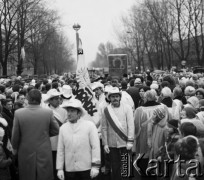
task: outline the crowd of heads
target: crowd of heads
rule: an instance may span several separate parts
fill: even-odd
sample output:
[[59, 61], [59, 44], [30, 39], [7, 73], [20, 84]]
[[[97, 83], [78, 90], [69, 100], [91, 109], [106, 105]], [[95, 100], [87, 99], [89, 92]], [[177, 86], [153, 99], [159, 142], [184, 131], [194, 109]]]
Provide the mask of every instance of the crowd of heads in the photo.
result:
[[[198, 147], [198, 138], [202, 138], [202, 134], [197, 135], [199, 130], [195, 124], [191, 122], [199, 120], [204, 124], [204, 74], [195, 74], [191, 73], [187, 74], [180, 73], [164, 74], [156, 74], [148, 72], [143, 74], [139, 74], [117, 78], [108, 76], [100, 77], [96, 79], [91, 79], [92, 85], [92, 89], [96, 97], [100, 96], [101, 92], [105, 94], [107, 102], [111, 102], [117, 106], [123, 96], [121, 92], [133, 88], [137, 88], [139, 97], [139, 99], [135, 107], [141, 106], [148, 102], [155, 102], [164, 103], [169, 108], [173, 107], [173, 100], [178, 99], [182, 104], [181, 111], [178, 119], [173, 118], [169, 120], [167, 125], [170, 133], [176, 134], [176, 133], [181, 135], [181, 137], [175, 145], [175, 152], [181, 155], [183, 159], [191, 159], [193, 158]], [[41, 102], [42, 94], [58, 93], [62, 103], [64, 99], [69, 99], [73, 94], [74, 96], [78, 85], [77, 81], [74, 76], [70, 77], [63, 76], [59, 76], [56, 78], [32, 79], [28, 80], [18, 77], [13, 79], [0, 79], [0, 95], [1, 105], [10, 110], [15, 110], [24, 107], [26, 103], [30, 104], [39, 105]], [[155, 112], [155, 124], [163, 118], [163, 113], [159, 110]], [[59, 106], [59, 101], [54, 97], [49, 99], [49, 102], [54, 106]], [[183, 119], [193, 120], [192, 121], [181, 123]], [[0, 107], [1, 112], [2, 107]]]

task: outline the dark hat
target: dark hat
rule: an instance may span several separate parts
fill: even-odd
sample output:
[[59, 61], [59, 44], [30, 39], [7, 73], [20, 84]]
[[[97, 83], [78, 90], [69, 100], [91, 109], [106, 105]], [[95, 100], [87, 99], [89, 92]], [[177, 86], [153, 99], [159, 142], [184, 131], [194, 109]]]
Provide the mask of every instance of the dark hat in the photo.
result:
[[121, 87], [123, 88], [127, 88], [127, 83], [124, 79], [121, 83]]
[[162, 81], [161, 86], [161, 87], [165, 88], [163, 87], [169, 87], [170, 85], [171, 84], [167, 81]]
[[185, 106], [184, 109], [186, 111], [186, 115], [188, 119], [189, 117], [191, 119], [196, 117], [196, 113], [197, 113], [196, 109], [190, 106]]
[[199, 92], [204, 96], [204, 89], [202, 88], [198, 88], [196, 91], [196, 95], [198, 91]]
[[168, 121], [168, 126], [173, 128], [176, 129], [178, 128], [179, 122], [178, 120], [172, 119]]

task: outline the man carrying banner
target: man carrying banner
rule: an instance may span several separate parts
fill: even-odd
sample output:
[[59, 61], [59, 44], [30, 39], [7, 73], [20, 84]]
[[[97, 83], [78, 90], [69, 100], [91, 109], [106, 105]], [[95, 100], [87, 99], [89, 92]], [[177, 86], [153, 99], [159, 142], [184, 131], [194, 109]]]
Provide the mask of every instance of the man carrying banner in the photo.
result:
[[[121, 159], [123, 155], [128, 155], [128, 151], [132, 150], [134, 138], [134, 129], [133, 112], [131, 107], [127, 104], [122, 103], [121, 100], [121, 96], [122, 94], [118, 87], [112, 87], [112, 88], [109, 92], [108, 97], [111, 103], [105, 108], [104, 113], [104, 117], [102, 123], [102, 136], [104, 143], [104, 149], [106, 153], [110, 153], [111, 173], [112, 180], [113, 179], [122, 180], [124, 176], [123, 177], [122, 166], [122, 159]], [[130, 176], [126, 173], [126, 177]]]

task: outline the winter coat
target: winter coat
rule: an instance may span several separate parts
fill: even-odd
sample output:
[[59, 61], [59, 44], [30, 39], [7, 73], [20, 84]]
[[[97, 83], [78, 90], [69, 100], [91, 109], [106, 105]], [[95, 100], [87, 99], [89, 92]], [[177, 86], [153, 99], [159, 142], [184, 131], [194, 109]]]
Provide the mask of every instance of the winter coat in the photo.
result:
[[14, 150], [18, 150], [19, 176], [20, 180], [53, 180], [53, 168], [51, 147], [50, 136], [58, 135], [59, 129], [58, 124], [54, 118], [52, 110], [43, 108], [39, 105], [29, 105], [28, 107], [20, 109], [15, 112], [14, 123], [12, 134], [12, 143]]
[[[144, 106], [138, 107], [135, 112], [134, 117], [135, 126], [136, 142], [136, 153], [145, 153], [145, 158], [147, 158], [149, 157], [150, 149], [147, 142], [148, 140], [147, 131], [148, 121], [152, 116], [155, 109], [161, 107], [165, 107], [166, 110], [167, 108], [167, 107], [156, 102], [152, 101], [145, 103]], [[156, 143], [155, 144], [154, 150], [157, 146], [157, 149], [160, 148], [160, 144]], [[162, 129], [162, 135], [164, 131], [164, 129], [160, 127], [158, 127], [153, 131], [156, 131], [156, 129]], [[156, 132], [154, 135], [154, 140], [158, 135]], [[164, 126], [165, 126], [166, 120], [165, 118]], [[163, 139], [163, 136], [159, 137]], [[168, 113], [165, 115], [168, 116]], [[156, 153], [155, 150], [154, 153]], [[162, 125], [163, 128], [163, 123]], [[164, 122], [160, 122], [162, 123]]]

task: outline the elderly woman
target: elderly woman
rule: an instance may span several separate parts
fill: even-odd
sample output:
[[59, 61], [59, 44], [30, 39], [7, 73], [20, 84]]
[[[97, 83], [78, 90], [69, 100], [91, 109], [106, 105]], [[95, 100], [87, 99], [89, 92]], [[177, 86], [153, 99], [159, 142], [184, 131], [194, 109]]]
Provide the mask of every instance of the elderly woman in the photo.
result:
[[170, 119], [178, 119], [178, 112], [176, 112], [177, 104], [173, 101], [172, 97], [173, 95], [170, 88], [168, 87], [164, 87], [161, 91], [161, 103], [165, 104], [167, 107], [170, 115]]
[[188, 97], [187, 103], [188, 104], [184, 106], [190, 106], [197, 110], [198, 112], [199, 106], [199, 99], [197, 97], [193, 96], [189, 98]]
[[204, 124], [200, 120], [196, 118], [196, 111], [197, 113], [196, 109], [190, 106], [185, 106], [182, 111], [181, 114], [181, 124], [186, 123], [184, 122], [189, 122], [193, 124], [196, 128], [197, 132], [197, 136], [204, 136]]
[[[57, 160], [58, 178], [61, 180], [89, 180], [97, 176], [99, 172], [100, 162], [100, 146], [98, 134], [97, 130], [94, 124], [91, 122], [83, 119], [84, 114], [85, 116], [85, 111], [82, 106], [82, 104], [78, 99], [74, 99], [71, 101], [64, 101], [62, 105], [67, 111], [68, 115], [68, 122], [67, 122], [61, 126], [59, 134], [58, 146], [57, 155]], [[65, 174], [63, 173], [65, 168]]]
[[199, 100], [204, 99], [204, 89], [202, 88], [198, 88], [196, 91], [196, 95], [195, 93], [196, 96]]
[[168, 107], [168, 108], [172, 108], [173, 101], [172, 98], [172, 93], [170, 88], [169, 87], [165, 87], [161, 90], [161, 94], [162, 100], [160, 101]]
[[[147, 90], [144, 95], [145, 103], [144, 105], [137, 108], [134, 115], [135, 128], [136, 136], [136, 154], [143, 153], [145, 154], [141, 161], [141, 162], [140, 166], [143, 172], [145, 172], [147, 167], [150, 153], [150, 148], [148, 144], [148, 125], [151, 120], [154, 116], [156, 109], [163, 109], [166, 111], [165, 116], [169, 116], [168, 111], [166, 106], [157, 102], [156, 101], [157, 97], [156, 99], [157, 94], [155, 90]], [[157, 138], [158, 142], [162, 142], [162, 136], [158, 137], [157, 135], [158, 139]], [[165, 124], [162, 120], [162, 128]], [[158, 153], [154, 151], [154, 154]], [[146, 175], [141, 175], [143, 176], [142, 178]]]
[[184, 91], [185, 96], [188, 101], [188, 97], [189, 98], [193, 96], [195, 96], [196, 91], [194, 87], [192, 86], [186, 86], [186, 87]]

